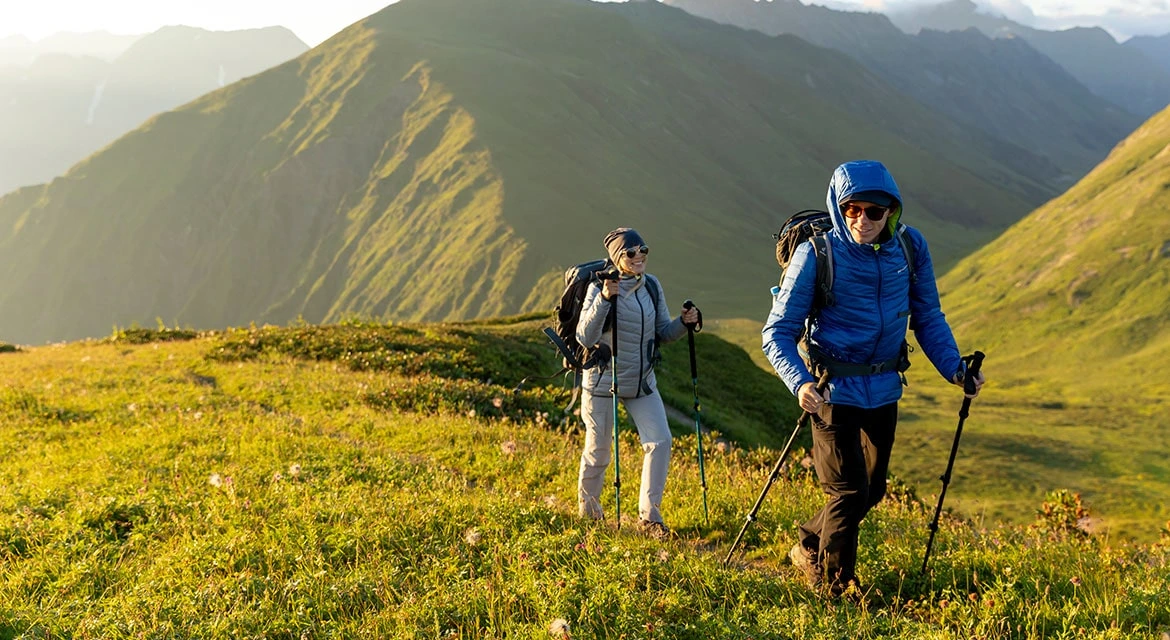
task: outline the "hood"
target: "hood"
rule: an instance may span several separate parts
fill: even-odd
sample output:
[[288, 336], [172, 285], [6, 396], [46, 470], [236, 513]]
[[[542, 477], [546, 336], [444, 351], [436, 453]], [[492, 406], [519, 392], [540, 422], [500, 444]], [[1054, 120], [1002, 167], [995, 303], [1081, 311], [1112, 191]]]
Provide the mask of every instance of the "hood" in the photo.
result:
[[892, 236], [902, 213], [902, 200], [898, 187], [891, 174], [881, 162], [870, 160], [858, 160], [842, 164], [834, 171], [827, 193], [826, 208], [830, 212], [834, 228], [833, 232], [843, 241], [853, 244], [857, 244], [847, 227], [839, 203], [848, 200], [855, 194], [870, 191], [878, 191], [886, 194], [894, 200], [893, 209], [887, 220], [887, 230]]

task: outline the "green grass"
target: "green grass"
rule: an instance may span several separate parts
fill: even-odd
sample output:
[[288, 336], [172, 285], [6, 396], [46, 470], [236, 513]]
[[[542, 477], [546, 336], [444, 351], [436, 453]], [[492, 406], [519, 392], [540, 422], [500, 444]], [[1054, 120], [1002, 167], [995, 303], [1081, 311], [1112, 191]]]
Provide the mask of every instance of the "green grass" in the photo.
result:
[[[972, 406], [964, 429], [946, 503], [975, 521], [1025, 523], [1034, 516], [1035, 507], [1049, 492], [1066, 488], [1080, 493], [1093, 511], [1092, 526], [1098, 533], [1124, 539], [1154, 541], [1170, 517], [1170, 465], [1162, 454], [1170, 444], [1161, 423], [1167, 401], [1147, 394], [1136, 399], [1110, 396], [1068, 398], [1055, 393], [1046, 372], [1002, 361], [1008, 354], [984, 346], [981, 337], [967, 338], [957, 330], [965, 354], [977, 347], [987, 352], [985, 372], [990, 382]], [[912, 354], [912, 367], [907, 374], [909, 385], [901, 402], [898, 437], [891, 464], [892, 471], [922, 496], [937, 495], [956, 429], [962, 397], [957, 388], [944, 382], [919, 350]], [[739, 319], [714, 322], [709, 328], [721, 338], [744, 349], [760, 369], [774, 375], [760, 348], [760, 330], [764, 320]], [[1024, 375], [1036, 376], [1026, 383], [1019, 381]], [[789, 392], [778, 386], [778, 392], [790, 399]]]
[[[1143, 638], [1170, 628], [1167, 544], [1134, 545], [1079, 533], [1073, 499], [1053, 495], [1048, 514], [1033, 528], [984, 525], [945, 517], [927, 576], [918, 576], [930, 509], [901, 488], [865, 521], [859, 568], [870, 587], [866, 605], [824, 601], [807, 589], [783, 560], [796, 521], [822, 501], [816, 482], [799, 464], [782, 473], [730, 569], [720, 563], [774, 460], [775, 450], [707, 445], [711, 524], [702, 522], [693, 437], [677, 437], [663, 512], [680, 538], [661, 544], [635, 534], [630, 523], [588, 523], [575, 518], [575, 479], [582, 435], [576, 428], [551, 425], [539, 403], [557, 401], [555, 388], [535, 388], [519, 399], [504, 392], [527, 358], [545, 358], [529, 320], [496, 325], [369, 325], [243, 329], [154, 343], [111, 339], [0, 353], [0, 446], [7, 453], [0, 484], [0, 637], [206, 638], [311, 637], [477, 638], [546, 637], [555, 620], [567, 621], [571, 637], [788, 638]], [[443, 401], [411, 411], [375, 400], [397, 388], [404, 397], [429, 398], [437, 387]], [[501, 407], [475, 405], [478, 388], [496, 389]], [[622, 442], [624, 460], [636, 460], [637, 443], [629, 428]], [[635, 498], [632, 487], [622, 497], [627, 514]]]

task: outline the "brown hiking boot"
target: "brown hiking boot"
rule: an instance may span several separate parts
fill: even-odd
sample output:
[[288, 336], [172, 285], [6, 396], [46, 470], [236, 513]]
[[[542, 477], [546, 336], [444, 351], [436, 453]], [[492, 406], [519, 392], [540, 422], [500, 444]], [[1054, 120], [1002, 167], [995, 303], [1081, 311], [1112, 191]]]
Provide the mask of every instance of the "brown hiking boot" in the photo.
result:
[[651, 521], [640, 519], [638, 523], [638, 530], [644, 535], [659, 540], [664, 540], [669, 539], [672, 535], [671, 531], [661, 522]]
[[817, 564], [815, 553], [805, 548], [802, 544], [798, 542], [791, 549], [788, 555], [790, 560], [794, 566], [802, 571], [810, 588], [815, 588], [820, 585], [822, 577], [822, 571], [818, 562]]

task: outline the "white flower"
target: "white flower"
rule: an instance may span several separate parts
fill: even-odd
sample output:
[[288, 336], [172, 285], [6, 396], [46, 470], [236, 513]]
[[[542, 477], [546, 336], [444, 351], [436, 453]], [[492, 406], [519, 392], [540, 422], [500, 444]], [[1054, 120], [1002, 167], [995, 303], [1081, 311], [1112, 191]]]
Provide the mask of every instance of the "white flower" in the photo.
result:
[[549, 629], [549, 633], [554, 636], [565, 638], [570, 637], [570, 630], [568, 621], [562, 618], [557, 618], [550, 623]]
[[464, 534], [464, 540], [468, 545], [475, 546], [482, 540], [482, 534], [478, 530], [473, 527], [466, 530]]
[[223, 480], [220, 474], [216, 473], [212, 473], [210, 476], [208, 481], [211, 486], [217, 487], [221, 487], [223, 484]]
[[503, 398], [499, 396], [492, 398], [492, 405], [497, 409], [502, 407], [503, 403]]
[[289, 477], [298, 477], [300, 474], [302, 469], [300, 463], [294, 463], [289, 466], [288, 473]]
[[201, 411], [197, 411], [193, 414], [193, 418], [197, 420], [202, 418], [203, 414]]
[[138, 407], [136, 403], [131, 403], [126, 406], [128, 411], [133, 412], [131, 413], [136, 412]]
[[513, 441], [510, 440], [500, 444], [501, 451], [506, 455], [511, 455], [515, 454], [517, 450], [517, 444]]
[[467, 412], [467, 417], [472, 418], [476, 417], [477, 413], [475, 409], [472, 409]]

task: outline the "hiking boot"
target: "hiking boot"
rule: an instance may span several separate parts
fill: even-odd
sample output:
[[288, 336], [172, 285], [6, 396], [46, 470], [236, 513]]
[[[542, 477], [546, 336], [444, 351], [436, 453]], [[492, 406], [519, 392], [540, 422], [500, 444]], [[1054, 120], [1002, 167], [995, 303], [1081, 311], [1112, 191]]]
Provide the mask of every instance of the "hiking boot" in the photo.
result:
[[664, 540], [669, 539], [672, 535], [671, 531], [661, 522], [651, 521], [640, 519], [638, 523], [638, 530], [644, 535], [659, 540]]
[[791, 549], [788, 555], [790, 560], [794, 566], [802, 571], [810, 588], [815, 588], [821, 583], [822, 573], [821, 566], [817, 563], [815, 553], [805, 548], [802, 544], [798, 542]]

